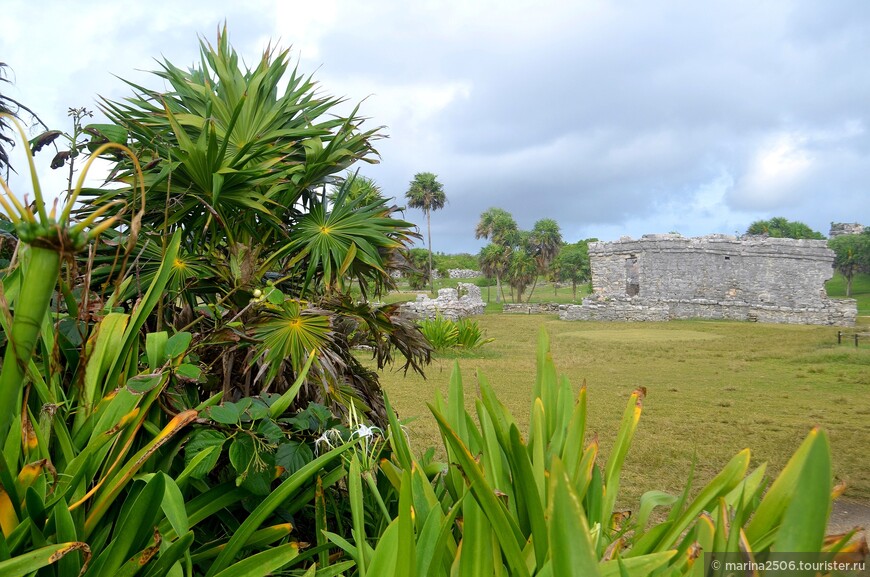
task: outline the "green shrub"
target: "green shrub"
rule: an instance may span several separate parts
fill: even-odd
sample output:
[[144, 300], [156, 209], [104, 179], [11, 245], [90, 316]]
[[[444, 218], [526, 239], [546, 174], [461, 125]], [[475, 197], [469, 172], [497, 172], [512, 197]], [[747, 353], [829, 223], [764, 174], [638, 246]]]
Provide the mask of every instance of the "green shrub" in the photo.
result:
[[420, 330], [432, 346], [437, 350], [444, 350], [452, 348], [456, 346], [459, 338], [459, 330], [457, 324], [453, 321], [439, 315], [432, 319], [425, 319], [420, 321]]
[[485, 336], [485, 331], [481, 329], [477, 321], [470, 319], [461, 319], [456, 322], [438, 315], [435, 319], [425, 319], [420, 322], [420, 330], [434, 348], [441, 351], [452, 349], [474, 350], [494, 340]]
[[478, 261], [476, 256], [468, 253], [451, 254], [435, 253], [433, 257], [435, 269], [461, 269], [478, 270]]
[[456, 347], [457, 346], [467, 350], [474, 350], [494, 340], [493, 338], [487, 338], [484, 331], [475, 320], [465, 318], [459, 320], [456, 324], [458, 331]]

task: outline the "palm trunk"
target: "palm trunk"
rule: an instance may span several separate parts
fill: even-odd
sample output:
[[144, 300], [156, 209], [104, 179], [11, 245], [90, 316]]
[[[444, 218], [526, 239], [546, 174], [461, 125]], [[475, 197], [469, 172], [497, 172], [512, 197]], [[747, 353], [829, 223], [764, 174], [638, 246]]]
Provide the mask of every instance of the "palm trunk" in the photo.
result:
[[845, 277], [846, 281], [846, 297], [851, 297], [852, 279], [852, 275], [850, 275]]
[[430, 289], [432, 295], [434, 296], [435, 292], [434, 285], [434, 278], [433, 261], [431, 241], [431, 226], [430, 217], [431, 211], [427, 210], [426, 212], [427, 224], [428, 241], [429, 255], [429, 267]]
[[532, 287], [530, 291], [526, 302], [529, 303], [535, 289], [538, 278], [538, 275], [535, 275]]
[[503, 292], [500, 280], [500, 276], [497, 272], [496, 274], [497, 288], [497, 298], [496, 302], [498, 303], [502, 302], [503, 296]]

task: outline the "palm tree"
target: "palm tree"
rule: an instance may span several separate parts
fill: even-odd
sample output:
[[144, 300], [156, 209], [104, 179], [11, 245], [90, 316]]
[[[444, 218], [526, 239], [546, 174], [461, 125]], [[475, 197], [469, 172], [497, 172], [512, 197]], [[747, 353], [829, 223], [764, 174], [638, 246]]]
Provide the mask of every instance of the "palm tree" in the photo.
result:
[[517, 244], [518, 240], [518, 227], [516, 222], [510, 213], [500, 208], [492, 207], [481, 214], [480, 220], [475, 231], [475, 237], [478, 239], [483, 238], [492, 240], [493, 243], [504, 246], [513, 246]]
[[[537, 264], [539, 273], [543, 273], [553, 261], [558, 253], [562, 243], [561, 231], [557, 222], [553, 219], [545, 218], [536, 222], [530, 235], [529, 240], [530, 249], [534, 257]], [[534, 279], [533, 285], [528, 297], [527, 302], [529, 302], [537, 282], [537, 274]]]
[[479, 265], [482, 272], [489, 277], [495, 276], [497, 283], [497, 303], [502, 301], [503, 297], [503, 290], [501, 282], [501, 278], [507, 273], [511, 257], [512, 249], [495, 243], [491, 243], [482, 249], [479, 255]]
[[431, 223], [430, 216], [432, 211], [439, 210], [445, 206], [446, 196], [443, 190], [443, 186], [437, 179], [437, 175], [427, 172], [415, 174], [406, 193], [409, 207], [422, 209], [426, 216], [427, 224], [429, 257], [430, 285], [431, 291], [434, 295], [434, 280], [431, 273], [433, 269], [431, 235]]

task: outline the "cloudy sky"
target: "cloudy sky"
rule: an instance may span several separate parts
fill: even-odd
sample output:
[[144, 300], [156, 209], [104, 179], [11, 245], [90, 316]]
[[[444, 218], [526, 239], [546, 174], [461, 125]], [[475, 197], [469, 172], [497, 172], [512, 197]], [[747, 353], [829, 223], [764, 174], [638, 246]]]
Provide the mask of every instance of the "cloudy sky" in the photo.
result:
[[[376, 180], [388, 195], [401, 198], [415, 172], [435, 172], [444, 185], [450, 204], [432, 217], [434, 250], [476, 252], [482, 244], [472, 234], [480, 213], [493, 205], [509, 210], [524, 229], [540, 218], [556, 218], [567, 241], [675, 231], [688, 235], [743, 232], [752, 220], [777, 216], [800, 220], [826, 234], [831, 221], [870, 223], [870, 1], [746, 1], [426, 0], [422, 1], [376, 0], [149, 2], [77, 2], [4, 0], [0, 60], [12, 66], [15, 85], [2, 90], [32, 107], [50, 127], [69, 129], [68, 107], [96, 107], [97, 94], [117, 100], [131, 93], [118, 76], [160, 89], [161, 83], [144, 71], [156, 69], [155, 58], [165, 57], [179, 65], [193, 64], [198, 58], [198, 35], [212, 41], [218, 25], [226, 19], [234, 47], [253, 62], [270, 40], [291, 47], [302, 71], [313, 73], [325, 92], [364, 102], [361, 111], [390, 135], [379, 143], [381, 164], [360, 171]], [[48, 188], [61, 189], [62, 180], [45, 169]], [[425, 222], [419, 211], [407, 211], [409, 220]]]

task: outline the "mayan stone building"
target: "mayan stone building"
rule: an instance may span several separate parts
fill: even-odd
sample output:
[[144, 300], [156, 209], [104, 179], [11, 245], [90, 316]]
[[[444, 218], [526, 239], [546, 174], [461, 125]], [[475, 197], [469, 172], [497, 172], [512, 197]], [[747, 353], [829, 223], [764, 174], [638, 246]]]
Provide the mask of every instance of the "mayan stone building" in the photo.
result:
[[589, 244], [593, 292], [581, 305], [571, 305], [559, 314], [561, 319], [571, 320], [658, 321], [690, 318], [744, 320], [775, 323], [854, 325], [857, 314], [856, 300], [852, 299], [828, 299], [823, 283], [833, 276], [833, 254], [824, 241], [718, 235], [687, 239], [677, 234], [645, 235], [639, 240], [625, 238], [615, 242], [598, 242]]

